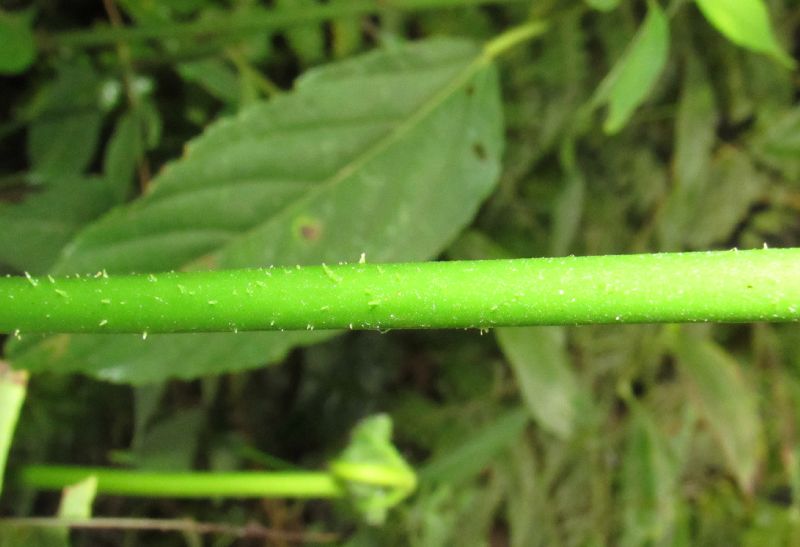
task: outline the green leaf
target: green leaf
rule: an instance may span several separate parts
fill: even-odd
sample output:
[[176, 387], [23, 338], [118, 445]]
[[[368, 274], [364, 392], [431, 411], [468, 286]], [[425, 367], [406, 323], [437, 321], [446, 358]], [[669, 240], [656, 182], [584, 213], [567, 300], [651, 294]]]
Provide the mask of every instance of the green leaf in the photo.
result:
[[715, 183], [708, 178], [713, 148], [716, 142], [716, 129], [719, 117], [712, 90], [702, 66], [693, 53], [686, 57], [685, 70], [675, 126], [673, 184], [661, 219], [658, 226], [662, 250], [675, 251], [683, 249], [685, 240], [695, 231], [694, 222], [694, 211], [707, 202], [701, 197], [709, 186]]
[[764, 447], [761, 424], [758, 409], [757, 390], [744, 378], [740, 365], [725, 350], [709, 340], [692, 337], [681, 331], [675, 342], [675, 350], [680, 366], [681, 373], [686, 380], [695, 405], [719, 444], [729, 467], [739, 486], [746, 493], [752, 493]]
[[0, 51], [0, 74], [19, 74], [28, 69], [34, 62], [36, 55], [36, 47], [32, 27], [32, 17], [27, 14], [12, 14], [0, 10]]
[[472, 478], [487, 466], [497, 454], [520, 436], [529, 421], [529, 412], [525, 409], [519, 408], [508, 411], [476, 431], [460, 445], [439, 456], [432, 459], [419, 473], [420, 478], [423, 483], [435, 483], [439, 484], [463, 482]]
[[241, 96], [241, 85], [238, 76], [235, 71], [220, 59], [211, 58], [181, 63], [177, 67], [182, 79], [199, 85], [213, 96], [226, 103], [234, 105], [239, 103]]
[[59, 64], [58, 73], [54, 82], [44, 87], [34, 101], [31, 114], [33, 118], [27, 132], [27, 149], [32, 172], [49, 180], [83, 173], [96, 152], [103, 116], [101, 109], [101, 80], [87, 60], [81, 58], [78, 62]]
[[338, 458], [329, 464], [332, 474], [345, 485], [358, 512], [371, 524], [382, 524], [389, 509], [404, 499], [416, 489], [417, 481], [414, 470], [409, 466], [391, 442], [392, 426], [391, 418], [387, 415], [381, 414], [362, 420], [354, 429], [350, 443]]
[[[372, 53], [310, 72], [298, 83], [296, 91], [215, 124], [188, 146], [185, 158], [168, 166], [151, 184], [152, 191], [129, 206], [118, 208], [79, 235], [62, 256], [55, 273], [155, 271], [209, 267], [232, 268], [357, 260], [363, 251], [372, 262], [424, 260], [438, 254], [470, 220], [497, 180], [502, 144], [502, 121], [495, 69], [478, 60], [479, 50], [467, 42], [451, 40], [433, 40]], [[170, 377], [188, 378], [257, 366], [279, 359], [291, 346], [319, 339], [319, 333], [263, 333], [167, 335], [147, 337], [106, 335], [57, 336], [40, 343], [28, 335], [11, 353], [16, 366], [37, 370], [78, 371], [121, 382], [146, 383]]]
[[668, 535], [676, 520], [678, 467], [669, 445], [645, 409], [635, 405], [633, 409], [633, 422], [623, 463], [622, 478], [622, 497], [624, 501], [624, 530], [621, 544], [633, 546], [656, 544]]
[[19, 271], [27, 271], [33, 274], [44, 274], [52, 266], [63, 247], [79, 229], [109, 209], [115, 202], [103, 180], [95, 178], [81, 178], [65, 175], [30, 191], [19, 204], [0, 203], [0, 262]]
[[592, 103], [598, 105], [607, 103], [609, 108], [603, 131], [609, 134], [614, 134], [623, 128], [635, 110], [647, 97], [655, 85], [667, 61], [669, 46], [669, 33], [668, 20], [664, 12], [655, 1], [648, 1], [648, 13], [641, 27], [623, 55], [597, 89]]
[[130, 454], [130, 459], [129, 463], [136, 467], [151, 470], [165, 470], [186, 471], [191, 470], [195, 460], [201, 427], [204, 423], [205, 413], [202, 408], [190, 408], [181, 410], [149, 427], [143, 435], [137, 438]]
[[2, 486], [7, 457], [9, 452], [20, 411], [26, 395], [27, 377], [27, 371], [13, 371], [5, 363], [0, 363], [0, 491], [2, 491]]
[[707, 79], [704, 67], [691, 55], [686, 61], [686, 70], [676, 123], [675, 149], [673, 174], [674, 182], [658, 226], [659, 234], [663, 250], [705, 249], [728, 240], [754, 204], [762, 197], [768, 182], [767, 176], [754, 165], [750, 155], [737, 147], [724, 146], [715, 151], [717, 143], [716, 131], [720, 117], [711, 87]]
[[569, 438], [573, 433], [577, 411], [578, 386], [565, 345], [565, 330], [559, 327], [535, 327], [527, 328], [517, 327], [496, 329], [497, 340], [504, 354], [509, 361], [524, 401], [532, 416], [545, 430], [563, 439]]
[[114, 197], [115, 202], [122, 204], [131, 193], [132, 185], [138, 163], [145, 152], [147, 120], [146, 106], [126, 111], [117, 121], [112, 135], [105, 150], [104, 165], [104, 176], [108, 184], [110, 192]]
[[707, 249], [714, 243], [723, 242], [727, 240], [746, 216], [752, 205], [758, 202], [768, 185], [768, 178], [753, 163], [749, 155], [740, 149], [728, 146], [720, 149], [710, 166], [707, 178], [695, 190], [695, 201], [688, 201], [684, 209], [686, 231], [684, 245], [694, 249]]
[[777, 40], [772, 29], [766, 4], [761, 0], [697, 0], [697, 5], [709, 23], [733, 43], [759, 53], [764, 53], [771, 56], [788, 68], [794, 68], [796, 64], [795, 60], [785, 52]]
[[772, 116], [761, 125], [761, 129], [752, 144], [759, 159], [765, 162], [772, 167], [781, 171], [786, 179], [793, 181], [800, 180], [800, 106], [792, 109], [783, 110], [778, 114]]
[[574, 156], [574, 142], [566, 141], [562, 144], [561, 161], [563, 173], [563, 186], [552, 205], [552, 232], [550, 250], [552, 256], [563, 256], [568, 252], [579, 231], [580, 224], [584, 210], [586, 187], [585, 177], [577, 165]]

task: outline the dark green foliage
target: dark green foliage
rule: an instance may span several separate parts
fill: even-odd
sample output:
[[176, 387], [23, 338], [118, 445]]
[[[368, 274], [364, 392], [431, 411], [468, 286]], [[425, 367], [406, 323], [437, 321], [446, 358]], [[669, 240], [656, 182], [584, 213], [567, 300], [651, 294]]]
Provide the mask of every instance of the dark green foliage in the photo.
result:
[[[14, 0], [0, 10], [0, 200], [0, 263], [5, 273], [149, 271], [349, 261], [384, 261], [623, 253], [800, 245], [800, 90], [790, 54], [798, 52], [798, 2], [791, 0], [487, 2], [436, 0], [406, 2], [187, 0], [173, 2], [111, 1], [120, 16], [103, 12], [101, 4]], [[209, 470], [322, 466], [339, 452], [355, 422], [379, 411], [392, 415], [397, 443], [419, 474], [419, 491], [374, 528], [340, 506], [310, 502], [170, 502], [97, 498], [93, 515], [204, 519], [243, 525], [250, 518], [287, 531], [335, 531], [346, 545], [797, 545], [800, 502], [800, 358], [797, 326], [745, 325], [564, 327], [500, 332], [280, 333], [138, 336], [26, 336], [6, 344], [5, 358], [44, 372], [33, 375], [9, 457], [2, 503], [4, 515], [55, 515], [55, 500], [23, 491], [13, 478], [22, 464], [43, 462]], [[532, 16], [549, 21], [545, 35], [507, 50], [493, 63], [474, 65], [484, 43]], [[199, 536], [115, 534], [111, 541], [167, 545], [198, 544]], [[96, 536], [79, 533], [72, 544], [94, 545]]]

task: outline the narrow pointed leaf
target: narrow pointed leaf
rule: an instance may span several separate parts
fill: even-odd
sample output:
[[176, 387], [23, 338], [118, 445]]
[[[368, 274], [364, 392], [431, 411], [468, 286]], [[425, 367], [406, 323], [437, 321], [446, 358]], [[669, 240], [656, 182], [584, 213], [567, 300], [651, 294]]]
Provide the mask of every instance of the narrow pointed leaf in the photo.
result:
[[624, 528], [621, 544], [631, 546], [646, 545], [652, 542], [657, 543], [667, 536], [675, 522], [678, 499], [677, 492], [677, 466], [669, 444], [645, 409], [636, 406], [633, 410], [633, 424], [629, 435], [622, 473], [622, 495], [624, 503], [624, 511], [623, 516]]
[[64, 488], [61, 499], [58, 512], [59, 517], [67, 520], [71, 519], [78, 520], [91, 518], [92, 512], [92, 507], [97, 491], [97, 477], [91, 476], [71, 486]]
[[27, 373], [24, 371], [14, 372], [4, 363], [0, 363], [0, 491], [2, 491], [2, 486], [7, 457], [9, 452], [20, 411], [25, 398], [27, 385]]
[[525, 408], [516, 408], [508, 411], [474, 432], [464, 443], [443, 454], [436, 456], [418, 473], [423, 484], [448, 484], [453, 485], [470, 479], [490, 464], [500, 451], [507, 447], [521, 435], [529, 421], [529, 415]]
[[732, 474], [743, 491], [752, 492], [759, 463], [764, 448], [760, 417], [758, 411], [757, 391], [745, 379], [739, 364], [723, 349], [711, 341], [680, 334], [675, 347], [682, 374], [687, 380], [693, 400], [705, 422], [717, 441]]
[[650, 1], [648, 5], [648, 13], [641, 27], [623, 56], [600, 85], [593, 100], [596, 105], [608, 103], [608, 112], [604, 127], [605, 133], [614, 134], [623, 128], [636, 109], [647, 97], [653, 88], [667, 61], [669, 46], [669, 29], [666, 15], [656, 2]]
[[776, 38], [771, 25], [766, 4], [763, 0], [697, 0], [697, 5], [709, 23], [733, 43], [756, 52], [768, 54], [773, 57], [786, 67], [793, 68], [797, 63], [783, 49]]

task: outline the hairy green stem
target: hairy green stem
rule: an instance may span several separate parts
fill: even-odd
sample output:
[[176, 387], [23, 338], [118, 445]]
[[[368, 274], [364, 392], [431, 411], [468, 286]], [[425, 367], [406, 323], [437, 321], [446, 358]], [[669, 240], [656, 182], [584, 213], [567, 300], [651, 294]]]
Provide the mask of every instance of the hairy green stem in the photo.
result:
[[97, 493], [130, 496], [196, 498], [218, 497], [257, 498], [280, 497], [305, 498], [338, 498], [346, 495], [346, 490], [332, 473], [300, 471], [296, 472], [159, 472], [61, 466], [30, 466], [22, 470], [21, 480], [29, 486], [44, 489], [61, 489], [92, 476], [97, 477]]
[[603, 323], [792, 321], [800, 320], [800, 249], [757, 250], [608, 256], [386, 264], [349, 264], [243, 270], [113, 276], [100, 272], [89, 276], [62, 278], [8, 277], [0, 280], [0, 332], [52, 332], [161, 333], [166, 332], [313, 329], [486, 328], [520, 325], [561, 325]]
[[253, 34], [262, 31], [274, 31], [304, 24], [312, 24], [342, 17], [367, 15], [388, 10], [417, 11], [488, 4], [520, 3], [525, 0], [351, 0], [344, 3], [324, 4], [289, 10], [273, 10], [262, 13], [250, 13], [245, 17], [233, 16], [181, 23], [117, 28], [109, 27], [63, 32], [45, 39], [43, 44], [47, 47], [58, 47], [81, 48], [113, 45], [117, 43], [156, 39], [195, 37], [202, 36], [206, 38], [216, 36]]

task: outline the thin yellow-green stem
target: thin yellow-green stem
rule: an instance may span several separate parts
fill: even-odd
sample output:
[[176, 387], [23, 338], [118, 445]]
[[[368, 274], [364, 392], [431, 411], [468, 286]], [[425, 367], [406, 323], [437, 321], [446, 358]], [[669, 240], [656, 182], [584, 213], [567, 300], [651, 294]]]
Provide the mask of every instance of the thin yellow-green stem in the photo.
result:
[[346, 492], [334, 475], [328, 472], [297, 471], [263, 472], [163, 472], [116, 469], [42, 465], [24, 468], [21, 477], [25, 484], [32, 487], [46, 489], [61, 489], [92, 476], [97, 477], [97, 493], [130, 496], [197, 498], [219, 497], [256, 498], [282, 497], [301, 498], [336, 498], [344, 496]]

